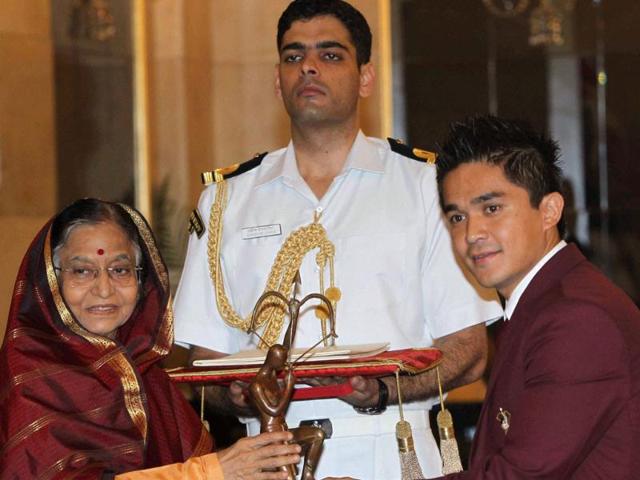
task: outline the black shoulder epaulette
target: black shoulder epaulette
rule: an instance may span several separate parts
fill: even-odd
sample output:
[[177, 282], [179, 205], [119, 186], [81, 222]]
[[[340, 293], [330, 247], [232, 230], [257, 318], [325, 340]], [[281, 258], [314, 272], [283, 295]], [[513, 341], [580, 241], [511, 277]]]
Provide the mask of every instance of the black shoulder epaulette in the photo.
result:
[[[262, 161], [268, 152], [257, 154], [251, 159], [240, 164], [235, 164], [225, 167], [219, 168], [213, 171], [201, 172], [201, 180], [204, 185], [207, 186], [215, 182], [220, 182], [246, 172], [260, 165]], [[205, 229], [204, 222], [198, 209], [196, 208], [191, 212], [189, 219], [189, 233], [195, 233], [199, 239], [204, 235]]]
[[198, 238], [201, 238], [204, 234], [205, 230], [205, 226], [202, 218], [198, 208], [197, 208], [192, 211], [190, 215], [189, 220], [188, 230], [190, 234], [195, 232]]
[[265, 152], [255, 155], [252, 159], [240, 164], [235, 164], [225, 167], [219, 168], [213, 171], [201, 172], [201, 180], [204, 185], [209, 185], [215, 182], [219, 182], [228, 179], [246, 172], [260, 165], [262, 161], [268, 152]]
[[409, 158], [427, 163], [433, 165], [436, 163], [437, 157], [437, 153], [417, 148], [413, 148], [396, 139], [388, 138], [389, 143], [392, 151]]

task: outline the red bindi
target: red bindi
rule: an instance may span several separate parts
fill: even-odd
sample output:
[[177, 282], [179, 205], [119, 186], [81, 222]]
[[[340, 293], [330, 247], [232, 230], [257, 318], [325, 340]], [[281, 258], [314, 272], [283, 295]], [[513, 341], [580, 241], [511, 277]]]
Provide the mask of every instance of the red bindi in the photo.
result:
[[97, 254], [99, 255], [103, 255], [104, 254], [104, 250], [101, 248], [97, 250]]

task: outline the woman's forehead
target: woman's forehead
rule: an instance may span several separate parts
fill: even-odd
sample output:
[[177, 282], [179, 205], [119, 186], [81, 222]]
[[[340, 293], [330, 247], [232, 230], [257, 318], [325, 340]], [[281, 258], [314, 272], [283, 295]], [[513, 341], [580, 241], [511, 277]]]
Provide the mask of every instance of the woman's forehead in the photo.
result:
[[134, 249], [134, 245], [123, 228], [113, 222], [102, 222], [102, 223], [78, 225], [71, 231], [67, 240], [63, 247], [62, 251], [68, 256], [112, 257], [121, 256], [131, 256]]

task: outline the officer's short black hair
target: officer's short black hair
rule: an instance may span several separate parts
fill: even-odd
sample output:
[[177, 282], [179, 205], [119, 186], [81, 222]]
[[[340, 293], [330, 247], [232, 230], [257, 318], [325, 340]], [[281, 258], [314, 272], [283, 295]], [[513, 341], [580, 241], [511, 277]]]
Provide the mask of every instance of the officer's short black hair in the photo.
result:
[[[443, 207], [443, 181], [448, 174], [463, 163], [483, 162], [500, 166], [508, 180], [528, 192], [530, 204], [534, 208], [538, 208], [544, 196], [553, 192], [562, 193], [562, 173], [559, 163], [560, 151], [557, 142], [533, 130], [528, 123], [516, 120], [508, 120], [489, 115], [471, 116], [460, 122], [450, 124], [448, 136], [439, 148], [439, 154], [437, 164], [437, 179], [440, 202]], [[558, 227], [562, 235], [564, 232], [564, 223], [562, 220]]]
[[358, 67], [369, 62], [371, 55], [372, 35], [368, 24], [362, 13], [348, 3], [342, 0], [293, 0], [282, 14], [278, 22], [277, 37], [277, 46], [280, 51], [284, 34], [289, 30], [293, 22], [300, 20], [309, 20], [319, 16], [331, 15], [339, 20], [349, 32], [352, 42], [356, 49]]

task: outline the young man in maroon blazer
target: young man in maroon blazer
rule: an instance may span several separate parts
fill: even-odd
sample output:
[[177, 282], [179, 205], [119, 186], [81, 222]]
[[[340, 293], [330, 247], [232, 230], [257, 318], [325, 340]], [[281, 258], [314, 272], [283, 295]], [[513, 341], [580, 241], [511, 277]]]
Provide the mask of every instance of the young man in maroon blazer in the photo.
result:
[[576, 246], [562, 241], [563, 200], [557, 145], [523, 124], [484, 115], [453, 125], [437, 164], [439, 195], [457, 254], [482, 285], [496, 288], [505, 301], [505, 320], [470, 459], [470, 470], [446, 477], [460, 479], [640, 479], [640, 312], [630, 299], [584, 258]]

